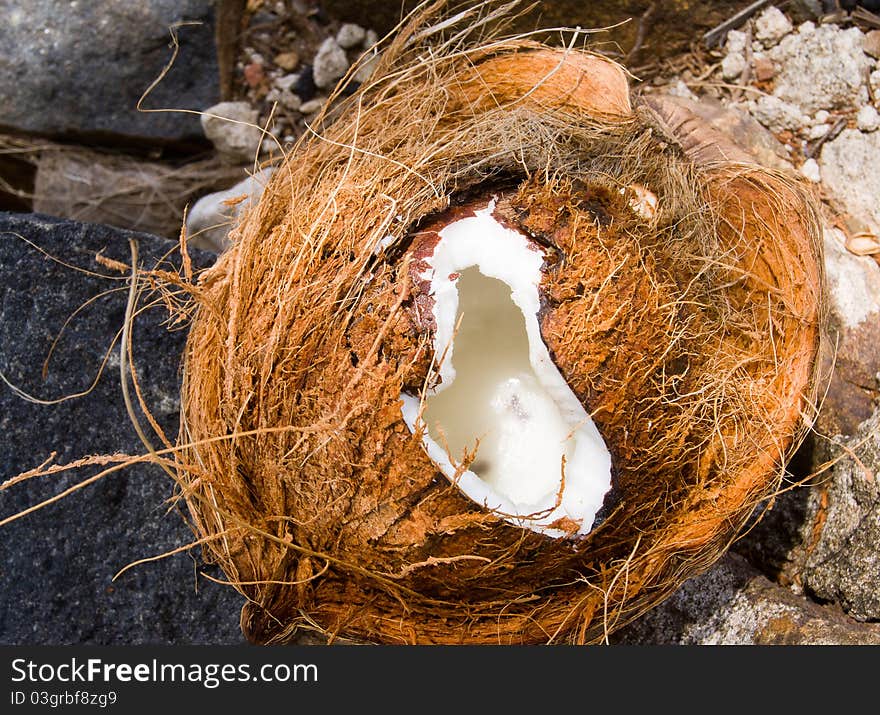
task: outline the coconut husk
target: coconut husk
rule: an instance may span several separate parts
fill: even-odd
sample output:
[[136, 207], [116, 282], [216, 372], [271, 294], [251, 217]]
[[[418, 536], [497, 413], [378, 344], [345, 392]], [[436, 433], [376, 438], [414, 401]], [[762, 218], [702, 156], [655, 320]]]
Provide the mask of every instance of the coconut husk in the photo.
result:
[[[623, 68], [582, 49], [548, 49], [525, 38], [476, 40], [484, 5], [462, 18], [469, 31], [425, 13], [412, 19], [387, 48], [372, 80], [317, 123], [277, 171], [259, 203], [232, 232], [233, 245], [200, 279], [185, 359], [177, 476], [205, 552], [247, 599], [241, 618], [243, 632], [255, 643], [288, 643], [304, 630], [383, 643], [584, 643], [602, 640], [713, 563], [732, 542], [757, 503], [773, 492], [813, 410], [815, 367], [821, 317], [822, 277], [816, 213], [798, 184], [757, 166], [685, 110], [632, 97]], [[437, 369], [429, 328], [419, 319], [420, 287], [412, 275], [419, 235], [452, 206], [495, 193], [500, 212], [547, 248], [540, 330], [557, 366], [595, 421], [613, 456], [613, 485], [598, 525], [584, 538], [553, 538], [517, 526], [471, 502], [439, 470], [401, 418], [400, 392], [424, 389]], [[629, 192], [641, 185], [658, 196], [658, 211], [648, 219], [631, 209]]]

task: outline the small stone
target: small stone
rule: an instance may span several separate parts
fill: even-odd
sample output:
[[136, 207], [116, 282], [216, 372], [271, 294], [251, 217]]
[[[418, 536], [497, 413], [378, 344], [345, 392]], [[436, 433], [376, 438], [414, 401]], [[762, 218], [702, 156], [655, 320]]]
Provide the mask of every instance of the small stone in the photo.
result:
[[222, 102], [207, 109], [201, 117], [201, 123], [206, 137], [212, 142], [219, 153], [235, 161], [244, 160], [252, 160], [258, 151], [262, 138], [262, 132], [256, 124], [259, 112], [246, 102]]
[[755, 77], [759, 82], [764, 82], [773, 78], [776, 73], [776, 69], [772, 61], [768, 58], [764, 57], [755, 58], [753, 64], [753, 69]]
[[798, 33], [802, 36], [806, 37], [814, 33], [816, 29], [815, 23], [811, 21], [804, 21], [798, 28]]
[[874, 71], [870, 73], [869, 79], [870, 85], [875, 95], [880, 93], [880, 69]]
[[866, 105], [861, 108], [857, 114], [857, 125], [858, 129], [864, 132], [872, 132], [880, 128], [880, 115], [872, 105]]
[[[222, 252], [228, 245], [228, 234], [231, 227], [241, 212], [258, 201], [264, 188], [275, 169], [270, 166], [241, 181], [228, 189], [207, 195], [199, 199], [192, 207], [187, 216], [186, 226], [190, 245], [203, 250]], [[270, 141], [273, 149], [277, 146], [273, 140], [268, 139], [261, 143], [261, 150], [266, 141]]]
[[830, 113], [826, 110], [820, 110], [815, 113], [813, 120], [813, 124], [823, 124], [827, 123], [830, 118]]
[[749, 109], [751, 113], [759, 122], [772, 131], [776, 132], [786, 130], [797, 130], [807, 122], [797, 107], [781, 100], [777, 97], [770, 95], [765, 95], [754, 101], [749, 103]]
[[683, 80], [679, 78], [675, 83], [666, 90], [667, 95], [696, 101], [697, 99], [696, 95], [694, 94]]
[[311, 114], [320, 110], [326, 101], [326, 98], [322, 97], [317, 97], [307, 102], [303, 102], [298, 110], [303, 114]]
[[366, 49], [370, 49], [378, 42], [379, 38], [377, 33], [374, 30], [370, 29], [366, 31], [365, 39], [362, 46]]
[[792, 24], [784, 14], [774, 6], [770, 6], [755, 20], [755, 37], [767, 47], [774, 45], [780, 41], [783, 37], [791, 32], [793, 28]]
[[299, 54], [295, 51], [291, 51], [277, 54], [274, 59], [275, 64], [282, 69], [289, 72], [295, 69], [298, 65], [300, 61]]
[[244, 66], [243, 72], [245, 80], [251, 88], [256, 88], [260, 86], [265, 79], [265, 73], [262, 64], [252, 62]]
[[315, 83], [317, 87], [326, 89], [331, 87], [345, 74], [349, 67], [349, 63], [344, 51], [333, 38], [327, 38], [320, 47], [314, 59], [313, 71]]
[[727, 35], [725, 47], [728, 54], [738, 53], [744, 53], [746, 48], [747, 36], [745, 32], [734, 30], [730, 30]]
[[304, 101], [308, 101], [315, 97], [317, 89], [315, 83], [313, 69], [311, 65], [305, 65], [298, 74], [298, 78], [291, 89], [296, 94]]
[[362, 43], [366, 36], [366, 30], [357, 24], [345, 23], [340, 28], [336, 36], [336, 41], [339, 46], [345, 49], [350, 49]]
[[746, 61], [743, 53], [728, 53], [724, 58], [721, 65], [722, 77], [727, 81], [738, 79], [746, 67]]
[[801, 173], [805, 178], [814, 183], [819, 183], [821, 180], [820, 168], [816, 159], [810, 158], [802, 165], [800, 169]]
[[275, 79], [273, 84], [279, 91], [289, 91], [296, 85], [300, 78], [300, 74], [287, 74]]
[[826, 135], [831, 130], [831, 125], [826, 123], [827, 124], [817, 124], [807, 129], [806, 135], [809, 140], [816, 140]]
[[863, 49], [866, 54], [876, 59], [880, 59], [880, 30], [871, 30], [865, 35], [863, 43]]
[[286, 108], [292, 111], [301, 111], [302, 102], [301, 98], [288, 90], [280, 92], [279, 102]]

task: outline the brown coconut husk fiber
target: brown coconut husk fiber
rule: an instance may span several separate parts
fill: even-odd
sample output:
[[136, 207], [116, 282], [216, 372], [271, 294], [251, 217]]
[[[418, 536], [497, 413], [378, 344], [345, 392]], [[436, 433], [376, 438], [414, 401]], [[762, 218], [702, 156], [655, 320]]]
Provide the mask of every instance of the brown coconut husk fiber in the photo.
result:
[[[233, 231], [234, 244], [200, 280], [186, 356], [177, 476], [205, 551], [246, 599], [241, 628], [254, 643], [289, 643], [302, 629], [384, 643], [584, 643], [602, 640], [714, 562], [731, 543], [760, 500], [772, 494], [812, 412], [822, 281], [816, 214], [798, 185], [760, 168], [677, 106], [631, 98], [626, 75], [618, 65], [581, 49], [549, 49], [525, 38], [476, 40], [484, 6], [463, 18], [470, 31], [442, 25], [430, 11], [414, 18], [385, 50], [378, 72], [332, 116], [323, 117], [277, 171], [259, 203]], [[593, 417], [612, 454], [614, 477], [601, 522], [584, 538], [556, 539], [518, 527], [467, 499], [433, 464], [400, 415], [400, 392], [418, 393], [437, 376], [430, 329], [418, 307], [428, 300], [413, 277], [419, 242], [450, 207], [492, 193], [500, 197], [499, 211], [546, 247], [541, 333], [559, 369]], [[645, 219], [628, 205], [636, 186], [648, 187], [658, 198], [657, 213]], [[390, 235], [392, 246], [376, 249]]]

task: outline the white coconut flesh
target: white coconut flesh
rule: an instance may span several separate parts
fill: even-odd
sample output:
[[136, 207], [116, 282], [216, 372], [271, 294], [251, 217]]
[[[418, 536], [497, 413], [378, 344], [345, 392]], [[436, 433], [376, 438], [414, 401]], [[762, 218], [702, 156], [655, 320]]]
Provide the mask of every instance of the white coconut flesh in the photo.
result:
[[611, 483], [611, 456], [595, 425], [554, 364], [540, 334], [538, 315], [543, 253], [520, 232], [504, 226], [493, 217], [494, 202], [472, 216], [449, 223], [441, 231], [423, 278], [430, 282], [436, 328], [433, 344], [440, 382], [420, 396], [403, 394], [403, 417], [411, 430], [422, 428], [425, 448], [432, 461], [473, 501], [498, 513], [512, 523], [554, 537], [588, 534]]

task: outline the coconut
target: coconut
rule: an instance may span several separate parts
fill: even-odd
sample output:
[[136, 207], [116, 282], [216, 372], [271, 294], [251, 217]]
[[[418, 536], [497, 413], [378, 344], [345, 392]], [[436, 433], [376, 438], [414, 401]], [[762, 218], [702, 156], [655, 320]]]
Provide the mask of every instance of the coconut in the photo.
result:
[[399, 32], [370, 81], [319, 120], [276, 172], [259, 202], [232, 231], [233, 246], [200, 279], [185, 358], [177, 476], [205, 553], [247, 599], [240, 620], [253, 643], [288, 643], [309, 628], [336, 637], [387, 643], [581, 643], [602, 640], [718, 559], [761, 500], [772, 494], [812, 412], [822, 295], [817, 221], [807, 195], [791, 180], [763, 170], [681, 107], [632, 97], [623, 68], [586, 50], [549, 48], [522, 38], [468, 44], [468, 34], [422, 13]]

